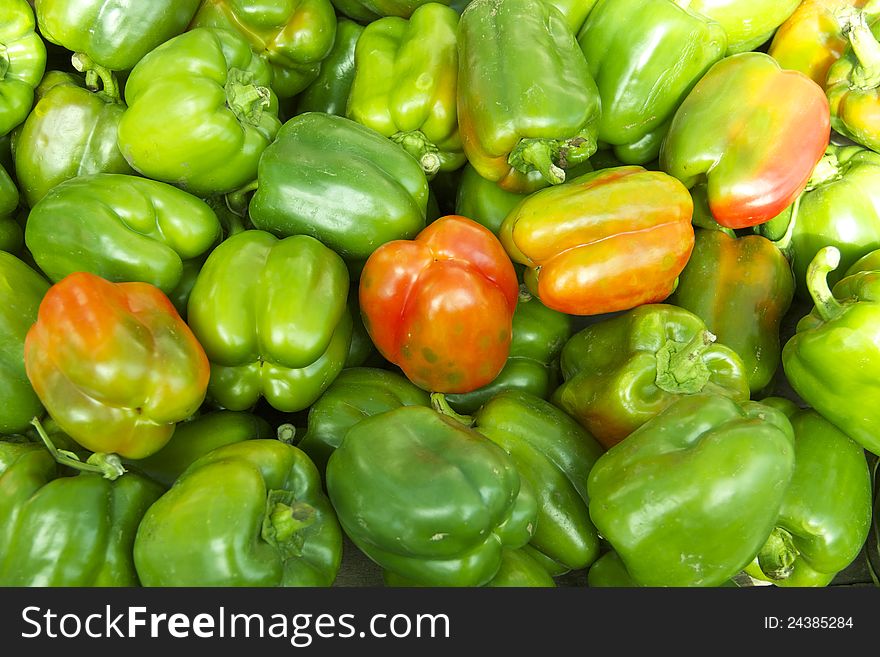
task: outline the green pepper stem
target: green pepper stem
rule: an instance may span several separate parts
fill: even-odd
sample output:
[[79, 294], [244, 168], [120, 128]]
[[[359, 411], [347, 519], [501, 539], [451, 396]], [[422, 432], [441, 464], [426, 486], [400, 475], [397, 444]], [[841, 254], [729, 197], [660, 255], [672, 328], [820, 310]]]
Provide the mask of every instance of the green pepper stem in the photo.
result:
[[38, 418], [34, 417], [31, 421], [42, 441], [56, 462], [80, 471], [99, 474], [110, 480], [114, 480], [126, 473], [118, 454], [94, 453], [83, 463], [77, 455], [70, 451], [57, 449], [44, 429]]
[[710, 373], [702, 357], [706, 350], [716, 341], [716, 336], [707, 330], [702, 330], [693, 336], [687, 343], [683, 343], [670, 340], [656, 353], [657, 364], [656, 385], [663, 390], [676, 394], [689, 394], [701, 391], [710, 378]]
[[519, 287], [518, 298], [518, 303], [527, 303], [533, 299], [533, 296], [525, 283], [521, 283]]
[[261, 538], [287, 556], [297, 556], [301, 555], [304, 542], [302, 531], [312, 525], [318, 518], [317, 510], [311, 505], [296, 500], [293, 492], [284, 490], [270, 490], [267, 499], [266, 510], [261, 530]]
[[808, 181], [805, 191], [810, 191], [821, 185], [834, 180], [840, 177], [840, 161], [836, 150], [829, 148], [813, 169], [810, 179]]
[[276, 435], [278, 440], [289, 445], [293, 445], [296, 435], [296, 430], [295, 426], [289, 423], [285, 423], [280, 425], [277, 429]]
[[[259, 186], [258, 180], [254, 180], [240, 188], [226, 194], [224, 198], [227, 209], [236, 216], [243, 217], [247, 214], [249, 201], [248, 200], [248, 194], [257, 190]], [[244, 230], [244, 226], [237, 226], [231, 227], [229, 231], [230, 236]]]
[[430, 397], [432, 408], [443, 415], [452, 419], [467, 427], [472, 427], [475, 423], [473, 416], [464, 415], [460, 414], [451, 408], [443, 393], [431, 393]]
[[758, 562], [761, 572], [773, 581], [779, 581], [784, 580], [791, 576], [799, 552], [794, 544], [791, 534], [783, 529], [776, 527], [757, 556]]
[[511, 166], [522, 173], [527, 173], [532, 170], [538, 170], [546, 181], [552, 184], [559, 184], [564, 182], [566, 177], [565, 171], [553, 162], [559, 157], [559, 145], [556, 141], [548, 139], [521, 139], [509, 156], [508, 161]]
[[874, 36], [869, 26], [864, 12], [857, 12], [845, 25], [843, 32], [849, 41], [858, 61], [858, 66], [852, 71], [851, 82], [855, 88], [863, 90], [871, 90], [880, 86], [880, 44]]
[[422, 131], [414, 130], [415, 131], [397, 132], [389, 138], [398, 144], [418, 162], [427, 176], [432, 177], [438, 172], [442, 163], [439, 154], [439, 148], [429, 140]]
[[254, 75], [250, 72], [234, 68], [229, 70], [225, 87], [226, 103], [239, 122], [246, 125], [258, 126], [262, 119], [263, 111], [271, 106], [271, 92], [268, 88], [254, 84]]
[[[71, 59], [73, 67], [78, 71], [86, 74], [86, 86], [93, 91], [100, 91], [111, 100], [116, 102], [120, 102], [120, 96], [118, 84], [115, 76], [111, 70], [105, 67], [98, 65], [91, 57], [84, 53], [79, 52], [73, 54]], [[97, 83], [100, 79], [100, 85]]]
[[10, 64], [7, 45], [0, 43], [0, 80], [4, 79], [9, 68]]
[[806, 278], [807, 287], [815, 304], [816, 311], [823, 320], [827, 322], [839, 316], [843, 311], [843, 307], [833, 295], [827, 281], [827, 274], [836, 269], [840, 263], [840, 252], [835, 246], [826, 246], [819, 251], [813, 259], [807, 269]]

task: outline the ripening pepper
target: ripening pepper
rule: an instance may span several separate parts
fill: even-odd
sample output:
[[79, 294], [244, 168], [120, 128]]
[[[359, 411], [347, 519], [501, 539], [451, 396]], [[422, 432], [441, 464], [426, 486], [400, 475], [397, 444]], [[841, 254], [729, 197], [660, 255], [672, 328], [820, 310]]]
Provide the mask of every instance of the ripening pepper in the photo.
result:
[[60, 466], [43, 444], [0, 441], [0, 586], [35, 587], [136, 587], [139, 583], [132, 555], [132, 549], [139, 522], [148, 508], [163, 492], [159, 485], [131, 471], [113, 479], [94, 472], [77, 472]]
[[863, 448], [812, 409], [800, 409], [788, 399], [767, 398], [762, 403], [774, 406], [787, 414], [794, 430], [795, 442], [795, 469], [772, 534], [746, 572], [752, 576], [779, 586], [826, 586], [857, 557], [868, 536], [872, 511], [871, 475]]
[[826, 275], [839, 265], [839, 251], [834, 247], [826, 247], [819, 251], [807, 270], [807, 285], [815, 303], [813, 310], [798, 322], [795, 333], [783, 347], [782, 360], [786, 376], [794, 391], [813, 408], [862, 447], [875, 454], [880, 454], [880, 433], [876, 430], [880, 423], [880, 377], [880, 270], [859, 271], [842, 279], [830, 290]]
[[0, 28], [0, 136], [6, 135], [22, 122], [31, 111], [34, 99], [34, 92], [45, 71], [47, 58], [46, 47], [40, 36], [35, 30], [35, 20], [33, 10], [26, 0], [0, 0], [0, 13], [4, 18]]
[[687, 189], [676, 179], [662, 172], [648, 171], [638, 165], [601, 170], [581, 176], [567, 183], [531, 194], [514, 207], [502, 223], [498, 238], [513, 261], [526, 265], [524, 280], [530, 291], [550, 308], [573, 315], [594, 315], [629, 309], [638, 305], [662, 301], [669, 295], [693, 248], [694, 232], [691, 223], [693, 204]]
[[[462, 13], [459, 26], [459, 74], [458, 113], [460, 133], [467, 159], [480, 175], [513, 192], [525, 192], [566, 181], [566, 169], [588, 159], [596, 150], [600, 103], [599, 94], [584, 57], [560, 10], [542, 0], [473, 0]], [[528, 47], [528, 57], [523, 56], [523, 47]]]
[[727, 57], [714, 64], [694, 87], [677, 110], [661, 147], [659, 163], [662, 170], [678, 178], [689, 188], [706, 181], [710, 211], [721, 226], [738, 229], [769, 221], [792, 203], [805, 187], [813, 169], [824, 153], [830, 138], [828, 101], [820, 86], [798, 71], [784, 71], [769, 55], [759, 52], [748, 52]]
[[771, 38], [778, 27], [788, 19], [800, 4], [802, 0], [675, 0], [678, 4], [688, 7], [692, 12], [700, 13], [717, 22], [724, 28], [728, 36], [728, 54], [740, 53], [756, 49]]
[[280, 126], [277, 97], [269, 87], [272, 78], [269, 65], [252, 52], [247, 41], [235, 32], [209, 28], [197, 28], [168, 40], [145, 56], [133, 69], [125, 84], [125, 97], [128, 107], [118, 125], [118, 145], [123, 155], [134, 169], [149, 178], [178, 185], [197, 195], [222, 194], [236, 190], [256, 179], [259, 156], [274, 138]]
[[[483, 585], [488, 588], [499, 587], [555, 587], [556, 583], [544, 567], [524, 549], [515, 550], [506, 548], [502, 552], [500, 567], [493, 578]], [[384, 586], [393, 588], [412, 587], [425, 587], [425, 585], [415, 580], [402, 577], [394, 572], [384, 570], [383, 575]]]
[[757, 227], [755, 231], [769, 239], [788, 257], [795, 276], [797, 296], [803, 300], [810, 301], [810, 295], [806, 282], [806, 273], [810, 263], [821, 248], [834, 245], [840, 252], [840, 267], [828, 275], [829, 285], [833, 286], [856, 260], [872, 250], [880, 248], [880, 154], [859, 146], [844, 146], [830, 145], [814, 170], [806, 188], [793, 204], [772, 220]]
[[255, 54], [262, 56], [270, 63], [272, 71], [272, 88], [280, 98], [291, 97], [304, 89], [317, 77], [322, 62], [329, 54], [334, 42], [337, 24], [333, 6], [329, 0], [284, 0], [280, 2], [265, 2], [261, 0], [202, 0], [188, 28], [206, 27], [233, 30], [246, 38]]
[[152, 455], [168, 442], [177, 423], [192, 415], [204, 401], [210, 366], [203, 349], [165, 295], [157, 287], [141, 282], [113, 283], [88, 272], [76, 272], [55, 283], [42, 299], [36, 321], [26, 335], [24, 353], [27, 376], [47, 411], [67, 435], [88, 450], [135, 459]]
[[207, 396], [228, 410], [249, 410], [263, 397], [275, 409], [286, 412], [303, 410], [312, 404], [342, 369], [350, 345], [352, 322], [347, 309], [348, 273], [340, 257], [315, 239], [303, 234], [279, 240], [265, 231], [247, 230], [226, 239], [211, 252], [199, 273], [189, 298], [187, 310], [188, 322], [211, 362], [211, 375]]
[[355, 70], [345, 116], [373, 129], [401, 146], [418, 161], [427, 175], [432, 176], [441, 170], [455, 170], [465, 163], [457, 122], [456, 99], [458, 68], [458, 14], [447, 6], [432, 1], [416, 9], [408, 20], [392, 15], [369, 23], [358, 40], [355, 55]]
[[24, 359], [25, 336], [37, 318], [38, 308], [50, 285], [45, 278], [12, 254], [0, 250], [0, 344], [4, 345], [0, 351], [0, 434], [5, 435], [22, 432], [27, 429], [32, 418], [43, 415], [43, 407], [27, 376]]
[[727, 46], [727, 36], [721, 25], [671, 0], [599, 0], [577, 37], [600, 94], [602, 111], [599, 121], [598, 139], [613, 146], [615, 155], [626, 164], [644, 164], [658, 158], [661, 144], [673, 115], [688, 93], [710, 67], [724, 56]]
[[640, 306], [622, 314], [587, 326], [572, 336], [563, 348], [560, 361], [564, 383], [554, 392], [553, 401], [577, 420], [604, 446], [609, 447], [619, 442], [681, 397], [703, 392], [726, 396], [738, 402], [749, 400], [748, 374], [740, 357], [729, 347], [715, 342], [715, 338], [698, 316], [682, 308], [667, 304], [650, 304]]
[[598, 530], [616, 551], [634, 582], [644, 586], [719, 586], [750, 563], [773, 531], [795, 468], [794, 432], [784, 412], [749, 400], [738, 402], [722, 395], [698, 394], [683, 397], [599, 457], [589, 474], [588, 486], [591, 517]]
[[16, 185], [2, 164], [0, 164], [0, 250], [15, 254], [23, 244], [23, 232], [21, 226], [15, 217], [19, 204], [19, 193]]
[[530, 491], [524, 491], [512, 458], [501, 448], [476, 431], [427, 407], [406, 406], [364, 419], [353, 426], [327, 462], [326, 487], [342, 527], [354, 544], [382, 568], [429, 586], [484, 586], [500, 569], [503, 547], [516, 549], [528, 542], [534, 529], [537, 504]]
[[341, 563], [342, 535], [334, 511], [322, 490], [319, 472], [303, 451], [279, 441], [256, 439], [229, 444], [214, 449], [195, 461], [181, 474], [172, 487], [149, 508], [139, 526], [134, 544], [134, 561], [142, 586], [243, 586], [256, 587], [331, 586]]
[[489, 383], [500, 373], [509, 355], [512, 330], [512, 317], [518, 301], [518, 284], [513, 266], [497, 238], [485, 227], [464, 217], [449, 215], [432, 222], [413, 240], [397, 240], [383, 245], [372, 254], [364, 267], [359, 284], [359, 300], [365, 327], [381, 355], [401, 368], [408, 378], [419, 387], [434, 392], [469, 392]]
[[34, 206], [27, 217], [25, 241], [38, 266], [54, 283], [74, 272], [87, 271], [114, 282], [139, 281], [154, 285], [170, 296], [182, 281], [185, 261], [202, 258], [221, 238], [221, 228], [218, 218], [204, 201], [168, 184], [134, 176], [115, 174], [95, 174], [73, 178], [55, 187]]
[[788, 261], [770, 241], [756, 234], [737, 238], [716, 230], [698, 229], [693, 252], [679, 279], [678, 287], [667, 302], [686, 309], [700, 317], [719, 342], [734, 350], [745, 364], [749, 387], [753, 393], [762, 390], [771, 383], [780, 361], [780, 326], [792, 303], [794, 291], [794, 281]]
[[335, 251], [356, 269], [381, 245], [391, 240], [412, 238], [425, 226], [428, 197], [428, 182], [418, 163], [402, 149], [373, 130], [348, 119], [316, 112], [297, 115], [286, 122], [260, 159], [257, 190], [250, 201], [249, 216], [255, 227], [281, 237], [304, 234], [320, 240]]
[[335, 38], [332, 49], [320, 65], [317, 77], [296, 97], [296, 115], [308, 112], [322, 112], [344, 117], [354, 75], [355, 59], [355, 48], [364, 27], [349, 19], [339, 18], [337, 24]]
[[183, 32], [195, 13], [200, 0], [87, 0], [36, 0], [34, 4], [40, 33], [49, 41], [75, 53], [85, 53], [98, 64], [111, 70], [128, 71], [149, 52], [171, 38]]
[[74, 177], [97, 173], [132, 174], [132, 170], [117, 146], [118, 126], [126, 107], [120, 98], [115, 76], [106, 69], [98, 69], [80, 57], [74, 60], [87, 72], [86, 78], [92, 85], [84, 87], [83, 77], [51, 70], [37, 89], [37, 101], [34, 109], [24, 122], [17, 136], [14, 156], [16, 175], [24, 201], [31, 208], [53, 187]]

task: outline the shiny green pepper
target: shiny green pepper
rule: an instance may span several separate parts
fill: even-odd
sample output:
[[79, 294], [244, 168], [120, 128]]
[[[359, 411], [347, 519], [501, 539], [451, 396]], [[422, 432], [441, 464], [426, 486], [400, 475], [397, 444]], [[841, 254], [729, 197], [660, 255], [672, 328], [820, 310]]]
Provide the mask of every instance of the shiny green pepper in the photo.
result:
[[18, 208], [19, 202], [19, 193], [15, 184], [2, 164], [0, 164], [0, 251], [15, 253], [20, 249], [23, 243], [23, 229], [14, 216]]
[[[535, 559], [524, 549], [513, 550], [505, 548], [502, 553], [501, 564], [494, 577], [483, 586], [488, 588], [501, 587], [514, 587], [518, 588], [527, 587], [533, 588], [538, 587], [555, 587], [556, 583], [539, 562]], [[393, 572], [385, 570], [382, 575], [386, 587], [425, 587], [417, 581], [404, 578]]]
[[23, 121], [31, 111], [34, 98], [34, 91], [43, 76], [46, 66], [47, 56], [45, 44], [35, 30], [35, 20], [33, 10], [26, 0], [0, 0], [0, 13], [5, 18], [0, 26], [0, 136], [6, 135]]
[[331, 51], [321, 63], [318, 75], [296, 98], [296, 114], [315, 111], [344, 117], [354, 75], [355, 59], [355, 47], [365, 28], [352, 20], [341, 18], [337, 22], [336, 36]]

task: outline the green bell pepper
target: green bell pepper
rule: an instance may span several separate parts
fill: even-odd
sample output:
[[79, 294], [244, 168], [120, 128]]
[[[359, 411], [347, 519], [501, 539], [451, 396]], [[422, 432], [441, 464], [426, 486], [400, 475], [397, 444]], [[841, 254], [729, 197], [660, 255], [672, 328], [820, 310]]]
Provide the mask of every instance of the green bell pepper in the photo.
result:
[[381, 17], [393, 16], [408, 18], [421, 6], [430, 2], [446, 5], [450, 5], [450, 0], [334, 0], [334, 6], [344, 14], [362, 23], [369, 23]]
[[688, 7], [692, 12], [700, 13], [717, 22], [724, 28], [728, 36], [727, 54], [734, 54], [754, 50], [769, 40], [777, 28], [784, 23], [800, 4], [801, 0], [675, 0], [678, 4]]
[[365, 28], [352, 20], [340, 18], [337, 23], [336, 34], [332, 49], [321, 63], [318, 75], [296, 98], [296, 114], [317, 111], [344, 117], [352, 83], [355, 73], [355, 47]]
[[808, 266], [820, 249], [826, 246], [835, 246], [841, 253], [841, 264], [837, 271], [829, 272], [828, 281], [833, 286], [856, 260], [870, 251], [880, 247], [880, 154], [859, 146], [830, 145], [814, 170], [805, 190], [791, 206], [769, 222], [756, 227], [758, 233], [772, 240], [788, 257], [795, 275], [796, 293], [802, 300], [809, 301], [810, 293], [806, 284], [806, 274]]
[[599, 0], [578, 34], [578, 40], [599, 91], [602, 109], [598, 127], [598, 139], [613, 146], [615, 154], [623, 163], [643, 164], [658, 158], [661, 143], [676, 110], [692, 88], [713, 64], [724, 56], [727, 46], [727, 35], [720, 24], [688, 9], [686, 4], [668, 0]]
[[556, 7], [564, 16], [573, 34], [577, 35], [597, 3], [597, 0], [548, 0], [550, 4]]
[[351, 286], [349, 290], [348, 301], [349, 312], [353, 321], [352, 336], [348, 354], [344, 366], [346, 368], [379, 366], [387, 362], [381, 356], [372, 341], [364, 324], [360, 309], [357, 286]]
[[37, 318], [38, 308], [50, 284], [39, 274], [13, 255], [0, 250], [0, 286], [3, 302], [0, 306], [0, 344], [4, 345], [0, 353], [0, 434], [18, 433], [27, 429], [32, 418], [43, 414], [43, 407], [26, 374], [24, 360], [24, 343], [26, 334]]
[[147, 509], [163, 492], [159, 485], [133, 472], [126, 473], [113, 480], [92, 472], [82, 472], [70, 477], [41, 444], [1, 441], [0, 446], [0, 586], [35, 587], [70, 587], [139, 586], [132, 556], [132, 549], [139, 522]]
[[0, 0], [0, 13], [5, 18], [0, 26], [0, 136], [6, 135], [22, 122], [31, 111], [34, 99], [34, 91], [42, 78], [46, 68], [47, 56], [45, 44], [35, 29], [35, 19], [32, 7], [24, 0]]
[[769, 581], [778, 586], [826, 586], [857, 557], [868, 536], [872, 512], [871, 474], [862, 448], [813, 409], [799, 409], [790, 399], [768, 398], [761, 403], [774, 406], [788, 415], [794, 431], [795, 441], [795, 469], [772, 534], [746, 572], [757, 579]]
[[502, 370], [493, 381], [482, 387], [467, 393], [449, 393], [444, 397], [451, 407], [462, 413], [472, 413], [500, 392], [507, 390], [522, 390], [546, 400], [559, 385], [559, 357], [563, 347], [572, 334], [572, 320], [570, 316], [544, 306], [537, 297], [532, 296], [522, 284], [519, 299], [513, 315], [510, 354]]
[[[587, 586], [594, 588], [636, 588], [640, 586], [630, 575], [619, 555], [612, 550], [605, 553], [590, 566], [587, 575]], [[729, 579], [718, 585], [722, 587], [735, 588], [739, 587], [735, 579]]]
[[88, 271], [113, 282], [138, 281], [151, 283], [170, 296], [181, 282], [185, 261], [204, 257], [222, 236], [218, 218], [205, 202], [171, 185], [139, 177], [115, 174], [95, 174], [71, 179], [55, 187], [32, 208], [25, 228], [25, 241], [37, 265], [55, 283], [74, 271]]
[[189, 28], [208, 27], [235, 31], [246, 38], [255, 54], [262, 56], [270, 63], [272, 70], [272, 88], [280, 98], [289, 98], [300, 92], [317, 77], [321, 64], [333, 47], [337, 24], [333, 6], [329, 0], [284, 0], [280, 2], [267, 2], [260, 0], [202, 0]]
[[335, 579], [341, 561], [342, 535], [332, 507], [321, 489], [320, 475], [314, 465], [301, 450], [276, 440], [246, 440], [213, 449], [190, 465], [170, 489], [149, 508], [138, 529], [133, 552], [138, 575], [143, 586], [330, 586]]
[[327, 462], [326, 487], [343, 529], [359, 549], [385, 570], [429, 586], [484, 586], [499, 571], [504, 547], [516, 549], [529, 541], [534, 530], [537, 502], [522, 486], [514, 463], [504, 450], [477, 432], [426, 407], [406, 406], [365, 419], [353, 426]]
[[371, 129], [345, 118], [314, 112], [296, 116], [285, 123], [273, 144], [267, 148], [260, 160], [257, 191], [250, 201], [249, 214], [255, 227], [282, 236], [305, 234], [316, 238], [341, 255], [351, 266], [361, 265], [374, 250], [386, 242], [398, 239], [411, 239], [425, 227], [429, 187], [426, 177], [418, 163], [401, 148]]
[[590, 515], [598, 530], [618, 554], [633, 580], [642, 586], [718, 586], [739, 572], [754, 558], [770, 536], [780, 512], [795, 466], [794, 430], [783, 411], [751, 401], [738, 402], [717, 394], [696, 394], [681, 398], [600, 457], [590, 472], [587, 489], [590, 502]]
[[[460, 134], [467, 158], [481, 176], [499, 184], [508, 191], [525, 192], [565, 181], [567, 168], [586, 160], [596, 151], [598, 123], [601, 111], [599, 94], [584, 57], [562, 13], [552, 5], [541, 0], [473, 0], [462, 13], [459, 28], [459, 78], [458, 113]], [[528, 57], [521, 56], [525, 45], [528, 49]]]
[[551, 400], [577, 420], [606, 447], [616, 444], [681, 397], [703, 392], [727, 396], [738, 402], [749, 400], [748, 374], [742, 360], [732, 349], [715, 341], [715, 336], [707, 330], [703, 320], [689, 311], [669, 304], [648, 304], [587, 326], [571, 337], [562, 349], [560, 363], [564, 382], [554, 393]]
[[875, 454], [880, 454], [880, 406], [876, 402], [880, 395], [880, 270], [862, 271], [841, 279], [834, 287], [833, 295], [826, 277], [839, 263], [839, 251], [834, 247], [826, 247], [819, 251], [807, 271], [807, 285], [815, 303], [813, 310], [798, 322], [795, 334], [783, 346], [782, 359], [785, 374], [794, 391], [813, 408], [862, 447]]
[[49, 41], [75, 53], [85, 53], [101, 66], [114, 70], [128, 71], [149, 52], [161, 44], [184, 31], [195, 13], [200, 0], [87, 0], [38, 0], [35, 4], [37, 24], [42, 35]]
[[[505, 548], [502, 552], [500, 567], [494, 577], [483, 586], [488, 588], [501, 587], [533, 588], [540, 587], [547, 588], [557, 586], [553, 579], [537, 560], [530, 556], [528, 552], [522, 549], [514, 550]], [[400, 588], [405, 587], [424, 587], [424, 585], [387, 570], [383, 572], [383, 579], [386, 587]]]
[[197, 195], [224, 194], [235, 190], [255, 180], [260, 155], [273, 139], [280, 126], [277, 97], [269, 87], [272, 75], [268, 64], [252, 52], [247, 41], [236, 33], [227, 30], [197, 28], [166, 41], [138, 62], [125, 83], [125, 97], [128, 107], [118, 125], [118, 146], [131, 166], [146, 177], [178, 185]]
[[364, 419], [405, 406], [417, 405], [426, 407], [431, 404], [428, 393], [414, 385], [406, 378], [394, 372], [373, 368], [348, 368], [341, 372], [322, 395], [309, 409], [307, 430], [300, 440], [296, 441], [297, 446], [308, 454], [322, 473], [326, 470], [327, 462], [333, 452], [340, 446], [348, 431]]
[[417, 160], [429, 178], [441, 170], [455, 170], [465, 163], [458, 127], [456, 107], [458, 66], [457, 36], [459, 17], [453, 9], [433, 1], [416, 9], [408, 20], [394, 16], [382, 18], [367, 25], [359, 39], [355, 53], [355, 71], [345, 116], [373, 129], [399, 144]]
[[190, 295], [187, 310], [188, 322], [212, 364], [207, 395], [228, 410], [248, 410], [263, 396], [278, 411], [293, 412], [307, 408], [316, 400], [342, 369], [350, 345], [352, 322], [347, 309], [348, 273], [340, 257], [315, 239], [300, 235], [280, 240], [263, 231], [247, 230], [228, 238], [212, 251], [200, 272]]
[[481, 224], [497, 235], [504, 220], [510, 212], [527, 194], [522, 193], [510, 192], [503, 189], [496, 183], [481, 176], [472, 165], [466, 164], [462, 170], [462, 174], [456, 197], [455, 213], [469, 218]]
[[757, 235], [749, 235], [739, 238], [732, 237], [719, 230], [697, 229], [693, 253], [680, 276], [678, 286], [668, 302], [690, 311], [702, 319], [718, 341], [734, 350], [741, 358], [746, 368], [750, 390], [754, 393], [762, 390], [771, 383], [780, 361], [780, 329], [783, 318], [790, 308], [794, 292], [794, 280], [787, 260], [769, 240]]
[[216, 448], [250, 439], [272, 439], [276, 437], [276, 432], [264, 418], [252, 413], [223, 410], [219, 410], [206, 413], [177, 424], [171, 439], [161, 450], [145, 458], [126, 464], [169, 488], [173, 485], [174, 481], [196, 460]]
[[15, 253], [23, 246], [23, 233], [22, 228], [15, 217], [19, 204], [19, 192], [14, 182], [2, 164], [0, 164], [0, 251]]
[[32, 207], [58, 184], [78, 176], [99, 173], [134, 174], [117, 145], [118, 126], [127, 106], [120, 100], [116, 77], [105, 69], [98, 69], [81, 57], [74, 57], [77, 63], [86, 74], [86, 78], [56, 71], [49, 71], [37, 91], [38, 97], [34, 110], [24, 122], [17, 137], [14, 152], [16, 174], [22, 195], [28, 206]]

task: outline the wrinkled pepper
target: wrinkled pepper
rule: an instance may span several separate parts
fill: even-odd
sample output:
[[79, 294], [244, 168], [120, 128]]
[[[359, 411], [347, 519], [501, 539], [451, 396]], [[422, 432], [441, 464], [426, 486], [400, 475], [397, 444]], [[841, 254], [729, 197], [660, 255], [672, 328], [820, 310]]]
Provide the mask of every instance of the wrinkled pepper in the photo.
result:
[[589, 473], [588, 488], [590, 515], [597, 528], [617, 553], [634, 581], [643, 586], [719, 586], [750, 563], [773, 531], [795, 468], [794, 432], [784, 412], [752, 401], [738, 402], [720, 395], [700, 394], [684, 396], [602, 455]]
[[345, 115], [352, 82], [354, 78], [355, 56], [355, 48], [364, 27], [349, 19], [340, 18], [337, 23], [336, 34], [332, 49], [320, 65], [318, 75], [296, 98], [296, 114], [308, 112], [322, 112], [339, 116]]
[[55, 283], [43, 297], [36, 320], [25, 338], [24, 355], [27, 376], [48, 412], [66, 434], [87, 450], [136, 459], [152, 455], [168, 442], [177, 423], [192, 415], [204, 400], [210, 369], [204, 350], [161, 290], [147, 283], [113, 283], [88, 272], [76, 272]]
[[279, 240], [265, 231], [249, 230], [231, 236], [213, 250], [199, 273], [189, 298], [187, 312], [188, 322], [212, 364], [208, 396], [222, 407], [231, 410], [249, 410], [263, 397], [273, 408], [284, 412], [295, 412], [309, 407], [342, 369], [350, 345], [352, 322], [347, 309], [348, 273], [340, 257], [315, 239], [304, 235]]
[[476, 431], [422, 406], [406, 406], [365, 419], [353, 426], [327, 462], [326, 488], [344, 531], [361, 551], [383, 568], [405, 578], [421, 582], [428, 586], [482, 586], [499, 572], [504, 547], [516, 549], [529, 541], [534, 530], [537, 502], [530, 492], [523, 490], [514, 462], [505, 451]]
[[[473, 0], [462, 13], [459, 26], [459, 74], [458, 113], [460, 133], [467, 159], [480, 175], [513, 192], [525, 192], [566, 181], [566, 169], [586, 160], [596, 151], [600, 103], [599, 94], [584, 57], [563, 15], [553, 6], [540, 0]], [[528, 59], [521, 56], [524, 43], [529, 49]]]
[[46, 68], [47, 56], [45, 44], [37, 32], [33, 10], [26, 0], [0, 0], [0, 13], [5, 17], [0, 29], [0, 136], [6, 135], [26, 119], [31, 111], [34, 99], [34, 91], [42, 78]]
[[0, 250], [15, 254], [23, 244], [23, 233], [22, 228], [15, 216], [19, 203], [19, 193], [17, 187], [4, 167], [0, 163]]
[[782, 70], [773, 58], [762, 52], [747, 52], [724, 58], [712, 66], [691, 91], [675, 113], [661, 149], [659, 162], [662, 170], [679, 179], [689, 188], [701, 182], [706, 182], [710, 210], [717, 223], [729, 228], [744, 228], [769, 221], [792, 203], [806, 186], [812, 171], [829, 144], [830, 130], [828, 101], [820, 87], [802, 73]]
[[[511, 259], [528, 267], [523, 278], [530, 291], [550, 308], [573, 315], [594, 315], [629, 309], [642, 304], [658, 302], [668, 297], [693, 248], [694, 232], [691, 223], [693, 204], [687, 189], [677, 180], [662, 172], [650, 172], [637, 165], [601, 170], [581, 176], [567, 183], [530, 194], [506, 216], [498, 235]], [[638, 259], [629, 256], [639, 252]]]
[[314, 465], [301, 450], [276, 440], [247, 440], [216, 448], [193, 462], [176, 481], [147, 511], [137, 531], [133, 553], [138, 576], [144, 586], [251, 586], [331, 586], [341, 563], [342, 535], [334, 511], [322, 490], [320, 477]]
[[458, 14], [448, 6], [433, 2], [418, 7], [409, 19], [390, 16], [368, 23], [358, 41], [355, 53], [355, 71], [346, 110], [347, 117], [373, 129], [401, 146], [420, 163], [427, 176], [432, 176], [440, 170], [455, 170], [465, 163], [458, 127], [456, 107], [458, 66]]
[[748, 373], [740, 357], [729, 347], [718, 343], [698, 316], [682, 308], [667, 304], [648, 304], [587, 326], [572, 336], [563, 348], [560, 361], [564, 383], [554, 392], [553, 401], [577, 420], [604, 446], [609, 447], [619, 442], [680, 398], [703, 392], [726, 396], [738, 402], [749, 400]]

